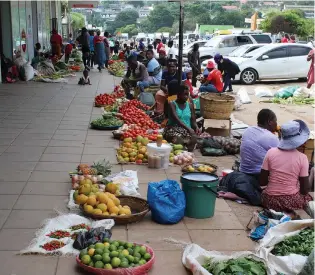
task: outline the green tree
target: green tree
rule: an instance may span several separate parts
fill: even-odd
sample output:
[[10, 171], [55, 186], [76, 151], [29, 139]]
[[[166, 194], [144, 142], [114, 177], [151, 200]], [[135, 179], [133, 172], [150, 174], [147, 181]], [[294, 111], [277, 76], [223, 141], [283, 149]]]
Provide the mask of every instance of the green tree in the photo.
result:
[[164, 27], [170, 27], [173, 25], [174, 19], [173, 15], [166, 5], [162, 4], [163, 5], [158, 5], [152, 10], [147, 18], [155, 29], [158, 29]]
[[115, 30], [128, 25], [136, 24], [137, 20], [137, 19], [139, 16], [138, 12], [137, 11], [132, 9], [133, 10], [126, 10], [119, 13], [117, 15], [114, 22], [109, 26], [113, 27], [111, 28]]
[[296, 10], [289, 10], [282, 12], [272, 12], [267, 14], [265, 20], [262, 22], [261, 27], [264, 31], [274, 33], [284, 32], [289, 33], [297, 34], [298, 36], [305, 37], [313, 34], [314, 26], [310, 25], [315, 23], [313, 22], [315, 21], [304, 18], [304, 13], [302, 17], [300, 12]]
[[135, 7], [143, 7], [144, 5], [144, 1], [140, 1], [134, 0], [136, 1], [131, 0], [130, 1], [126, 1], [126, 4], [130, 4], [134, 6]]
[[85, 20], [84, 16], [80, 13], [75, 12], [71, 12], [70, 14], [71, 20], [71, 25], [73, 29], [73, 30], [77, 30], [85, 26]]
[[124, 33], [128, 33], [129, 36], [132, 36], [137, 34], [138, 33], [138, 29], [136, 25], [134, 24], [130, 24], [132, 25], [127, 25], [116, 30], [116, 34], [117, 32]]

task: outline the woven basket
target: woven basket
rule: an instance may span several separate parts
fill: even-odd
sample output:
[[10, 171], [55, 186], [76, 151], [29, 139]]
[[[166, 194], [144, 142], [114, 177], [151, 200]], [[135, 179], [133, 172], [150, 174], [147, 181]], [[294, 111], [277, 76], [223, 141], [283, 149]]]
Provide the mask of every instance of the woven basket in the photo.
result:
[[222, 120], [229, 119], [234, 107], [235, 99], [234, 97], [228, 95], [220, 94], [209, 93], [205, 94], [200, 95], [200, 111], [203, 118], [208, 119], [213, 119]]
[[122, 132], [118, 132], [114, 131], [112, 132], [113, 134], [114, 139], [116, 139], [121, 140], [121, 139], [123, 135], [123, 133]]
[[91, 267], [86, 265], [82, 263], [78, 256], [76, 257], [76, 261], [78, 265], [86, 271], [90, 273], [101, 275], [144, 275], [148, 274], [149, 270], [152, 268], [155, 261], [155, 256], [154, 252], [152, 248], [146, 245], [142, 244], [136, 244], [135, 242], [135, 245], [139, 245], [143, 246], [143, 245], [147, 248], [147, 252], [151, 254], [151, 259], [145, 264], [137, 267], [129, 268], [120, 268], [109, 270]]
[[128, 216], [108, 216], [96, 215], [90, 214], [85, 212], [82, 206], [80, 206], [81, 211], [83, 211], [84, 215], [90, 217], [95, 220], [108, 219], [113, 219], [115, 222], [115, 224], [127, 224], [141, 221], [149, 211], [150, 211], [149, 206], [146, 200], [138, 197], [128, 196], [119, 196], [117, 197], [120, 201], [121, 205], [125, 205], [129, 206], [132, 212], [132, 214]]

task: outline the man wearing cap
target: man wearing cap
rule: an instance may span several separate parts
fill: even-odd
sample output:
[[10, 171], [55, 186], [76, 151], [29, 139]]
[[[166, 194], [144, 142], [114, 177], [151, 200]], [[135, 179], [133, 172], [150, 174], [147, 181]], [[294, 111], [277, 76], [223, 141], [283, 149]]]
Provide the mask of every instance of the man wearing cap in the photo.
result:
[[159, 52], [159, 58], [157, 59], [159, 63], [162, 67], [163, 68], [167, 67], [167, 61], [165, 48], [161, 48]]
[[207, 65], [207, 69], [209, 72], [207, 78], [202, 80], [202, 84], [199, 89], [200, 93], [205, 92], [219, 93], [223, 91], [223, 81], [221, 72], [217, 69], [215, 68], [215, 64], [211, 61], [209, 61]]
[[310, 131], [305, 122], [298, 120], [294, 120], [286, 123], [281, 126], [281, 136], [279, 144], [277, 148], [271, 148], [266, 155], [262, 166], [260, 180], [260, 185], [266, 187], [262, 194], [262, 204], [264, 208], [271, 209], [278, 211], [285, 211], [303, 209], [312, 198], [308, 193], [310, 189], [309, 176], [309, 163], [306, 155], [298, 151], [299, 148], [303, 147], [308, 139], [309, 139]]
[[223, 58], [223, 56], [219, 54], [217, 54], [214, 56], [214, 60], [217, 65], [218, 71], [219, 69], [222, 75], [223, 75], [224, 83], [223, 92], [225, 92], [227, 88], [229, 88], [228, 92], [233, 92], [231, 79], [235, 79], [235, 76], [240, 73], [240, 70], [237, 64], [229, 59], [225, 58]]
[[158, 36], [156, 38], [156, 43], [157, 47], [156, 48], [158, 55], [159, 53], [162, 47], [163, 48], [164, 48], [164, 44], [162, 43], [161, 38], [162, 37]]

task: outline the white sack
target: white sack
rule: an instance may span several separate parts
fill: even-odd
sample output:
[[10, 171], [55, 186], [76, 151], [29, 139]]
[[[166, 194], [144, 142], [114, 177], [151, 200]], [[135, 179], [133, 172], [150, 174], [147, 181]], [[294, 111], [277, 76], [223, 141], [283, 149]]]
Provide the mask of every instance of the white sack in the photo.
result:
[[260, 98], [261, 97], [273, 97], [273, 93], [269, 88], [263, 87], [258, 87], [256, 88], [255, 89], [255, 96]]
[[23, 80], [28, 81], [34, 78], [34, 68], [29, 64], [31, 63], [28, 63], [23, 66], [23, 67], [25, 71], [25, 79]]
[[240, 98], [242, 104], [246, 104], [251, 103], [251, 100], [246, 89], [247, 88], [241, 88], [237, 93], [237, 94]]
[[262, 259], [256, 256], [251, 252], [247, 251], [235, 253], [229, 256], [223, 254], [219, 252], [212, 251], [208, 251], [204, 249], [196, 244], [190, 244], [186, 246], [186, 247], [183, 253], [182, 260], [183, 265], [193, 273], [193, 275], [213, 275], [204, 268], [202, 266], [209, 257], [213, 258], [218, 261], [221, 261], [243, 257], [249, 257], [255, 260], [264, 262], [267, 268], [267, 275], [276, 275], [275, 271], [271, 268], [267, 266], [266, 262]]
[[274, 256], [271, 252], [276, 244], [281, 242], [287, 237], [293, 236], [299, 233], [302, 229], [314, 226], [314, 219], [307, 219], [305, 220], [299, 220], [289, 221], [285, 223], [280, 224], [274, 227], [270, 228], [264, 237], [260, 242], [257, 248], [257, 255], [267, 261], [278, 273], [282, 273], [288, 275], [296, 275], [301, 271], [307, 260], [307, 256], [303, 256], [295, 254], [291, 254], [287, 256]]

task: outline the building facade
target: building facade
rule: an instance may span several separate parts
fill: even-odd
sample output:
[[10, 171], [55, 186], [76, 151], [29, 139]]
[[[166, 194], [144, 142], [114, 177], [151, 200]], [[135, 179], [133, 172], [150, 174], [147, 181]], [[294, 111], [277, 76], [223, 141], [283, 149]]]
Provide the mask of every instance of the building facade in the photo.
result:
[[60, 0], [53, 1], [0, 1], [0, 53], [3, 53], [7, 57], [12, 59], [17, 50], [21, 52], [25, 59], [30, 61], [34, 56], [34, 46], [38, 41], [41, 45], [43, 50], [50, 50], [50, 37], [52, 29], [56, 29], [60, 34], [62, 29], [61, 20], [61, 4]]

